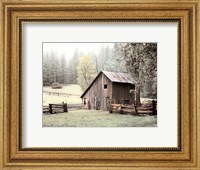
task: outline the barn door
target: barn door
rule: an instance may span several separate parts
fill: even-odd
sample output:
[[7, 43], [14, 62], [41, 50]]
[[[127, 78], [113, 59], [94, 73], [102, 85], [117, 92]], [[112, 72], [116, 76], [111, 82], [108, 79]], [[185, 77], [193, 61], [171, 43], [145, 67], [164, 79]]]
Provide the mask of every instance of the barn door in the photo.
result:
[[95, 95], [94, 100], [94, 109], [98, 108], [97, 107], [97, 97]]
[[111, 101], [109, 97], [106, 97], [106, 110], [110, 110], [109, 109], [111, 105]]

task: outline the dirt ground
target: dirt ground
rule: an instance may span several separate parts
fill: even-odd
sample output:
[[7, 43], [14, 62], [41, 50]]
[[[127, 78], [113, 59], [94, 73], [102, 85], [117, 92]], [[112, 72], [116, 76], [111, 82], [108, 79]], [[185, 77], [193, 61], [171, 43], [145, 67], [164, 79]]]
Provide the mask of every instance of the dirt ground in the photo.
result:
[[43, 115], [43, 127], [157, 127], [157, 116], [151, 116], [147, 115], [139, 116], [134, 116], [129, 114], [125, 115], [114, 113], [112, 113], [112, 114], [107, 111], [95, 110], [69, 110], [69, 112], [64, 113], [60, 113], [48, 115]]

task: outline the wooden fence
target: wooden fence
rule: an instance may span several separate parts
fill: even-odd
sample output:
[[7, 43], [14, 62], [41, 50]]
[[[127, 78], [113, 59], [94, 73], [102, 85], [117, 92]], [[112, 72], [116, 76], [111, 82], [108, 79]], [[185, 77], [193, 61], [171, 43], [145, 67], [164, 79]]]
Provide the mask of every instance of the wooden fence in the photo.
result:
[[67, 108], [68, 106], [68, 110], [77, 110], [82, 109], [82, 104], [68, 104]]
[[46, 114], [50, 113], [49, 110], [49, 106], [43, 106], [43, 113], [47, 113]]
[[67, 104], [65, 103], [61, 104], [49, 104], [49, 106], [43, 106], [43, 113], [50, 114], [59, 113], [68, 112]]
[[136, 107], [135, 109], [134, 105], [117, 104], [111, 104], [109, 108], [109, 112], [112, 113], [129, 114], [142, 114], [157, 115], [157, 101], [151, 101], [153, 102], [149, 105], [144, 105], [136, 106]]
[[78, 97], [81, 95], [76, 94], [62, 93], [57, 92], [43, 91], [44, 94], [56, 96], [70, 97], [71, 96]]

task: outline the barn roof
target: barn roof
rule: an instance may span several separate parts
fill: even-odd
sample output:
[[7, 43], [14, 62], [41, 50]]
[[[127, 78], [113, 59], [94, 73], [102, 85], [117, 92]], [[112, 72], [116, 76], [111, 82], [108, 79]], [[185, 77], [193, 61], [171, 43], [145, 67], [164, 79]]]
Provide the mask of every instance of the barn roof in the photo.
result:
[[83, 97], [93, 84], [95, 81], [100, 75], [102, 73], [112, 82], [122, 83], [131, 84], [135, 84], [135, 80], [127, 73], [121, 73], [113, 72], [105, 71], [101, 71], [92, 82], [84, 92], [81, 96], [81, 98]]
[[134, 84], [135, 82], [135, 80], [127, 73], [119, 73], [115, 72], [101, 71], [113, 82], [123, 83], [127, 83]]

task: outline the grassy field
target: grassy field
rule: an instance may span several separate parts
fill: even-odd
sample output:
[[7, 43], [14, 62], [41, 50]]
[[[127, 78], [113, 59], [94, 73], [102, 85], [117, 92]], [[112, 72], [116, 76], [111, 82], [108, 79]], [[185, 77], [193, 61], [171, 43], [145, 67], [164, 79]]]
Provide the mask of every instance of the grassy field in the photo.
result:
[[81, 95], [82, 93], [82, 91], [79, 85], [75, 84], [70, 84], [68, 85], [62, 86], [62, 88], [60, 89], [53, 89], [49, 86], [44, 86], [43, 89], [44, 90], [52, 92], [68, 93], [70, 94]]
[[44, 93], [43, 94], [43, 104], [44, 106], [50, 104], [48, 103], [59, 104], [63, 102], [64, 102], [68, 104], [81, 104], [81, 99], [80, 97], [82, 93], [82, 91], [79, 85], [73, 84], [69, 85], [67, 85], [62, 87], [62, 89], [53, 89], [50, 87], [43, 87], [43, 91], [53, 92], [58, 93], [66, 93], [71, 95], [67, 97], [68, 96], [57, 96], [51, 95]]
[[49, 115], [43, 115], [43, 127], [156, 127], [157, 125], [157, 117], [155, 116], [147, 116], [149, 115], [143, 116], [124, 115], [118, 114], [111, 114], [107, 111], [103, 111], [97, 110], [99, 111], [93, 110], [73, 110], [66, 113], [61, 113]]

